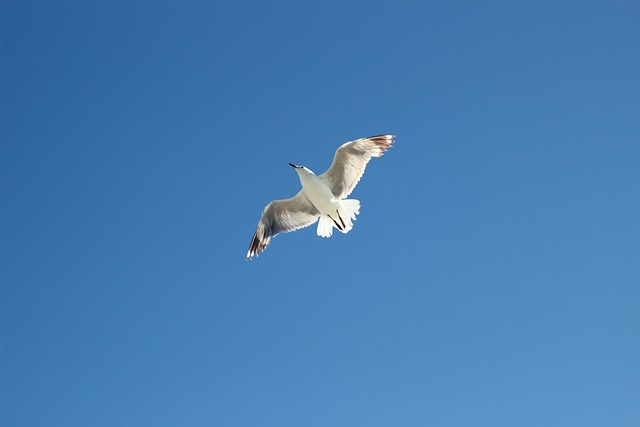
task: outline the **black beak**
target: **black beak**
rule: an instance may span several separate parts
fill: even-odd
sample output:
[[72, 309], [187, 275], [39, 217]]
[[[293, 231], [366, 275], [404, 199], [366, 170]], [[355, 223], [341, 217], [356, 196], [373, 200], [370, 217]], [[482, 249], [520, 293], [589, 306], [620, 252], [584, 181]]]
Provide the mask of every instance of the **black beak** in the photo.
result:
[[294, 168], [298, 168], [299, 167], [291, 163], [288, 164]]

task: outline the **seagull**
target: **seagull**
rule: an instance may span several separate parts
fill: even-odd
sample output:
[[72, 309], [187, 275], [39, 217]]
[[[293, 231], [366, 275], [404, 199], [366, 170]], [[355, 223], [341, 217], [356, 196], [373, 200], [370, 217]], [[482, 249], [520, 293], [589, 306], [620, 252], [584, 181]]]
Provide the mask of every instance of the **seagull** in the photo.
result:
[[352, 192], [364, 173], [367, 164], [372, 157], [380, 157], [394, 142], [395, 135], [378, 135], [347, 142], [337, 149], [332, 163], [329, 169], [319, 176], [306, 167], [289, 163], [297, 172], [303, 189], [292, 198], [272, 201], [264, 209], [247, 253], [247, 260], [259, 255], [269, 245], [271, 238], [282, 232], [289, 232], [309, 226], [318, 221], [317, 235], [323, 237], [331, 237], [334, 227], [346, 234], [351, 230], [360, 208], [360, 201], [353, 199], [346, 199]]

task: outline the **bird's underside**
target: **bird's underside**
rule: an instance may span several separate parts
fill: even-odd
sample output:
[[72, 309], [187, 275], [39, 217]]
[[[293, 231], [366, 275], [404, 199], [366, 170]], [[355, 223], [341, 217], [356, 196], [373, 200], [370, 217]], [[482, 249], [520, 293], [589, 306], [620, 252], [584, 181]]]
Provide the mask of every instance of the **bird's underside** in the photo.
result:
[[[293, 231], [313, 224], [320, 219], [318, 227], [318, 236], [329, 237], [334, 226], [344, 234], [352, 228], [352, 222], [359, 211], [360, 204], [357, 200], [345, 199], [353, 190], [361, 178], [371, 157], [380, 157], [394, 142], [394, 135], [380, 135], [360, 139], [345, 143], [336, 150], [332, 164], [326, 172], [317, 176], [305, 167], [291, 164], [297, 171], [303, 186], [302, 190], [290, 199], [272, 201], [264, 209], [248, 250], [247, 259], [251, 259], [266, 249], [273, 237], [280, 233]], [[325, 198], [318, 195], [318, 189], [327, 188]], [[314, 205], [310, 198], [314, 200], [318, 206]]]

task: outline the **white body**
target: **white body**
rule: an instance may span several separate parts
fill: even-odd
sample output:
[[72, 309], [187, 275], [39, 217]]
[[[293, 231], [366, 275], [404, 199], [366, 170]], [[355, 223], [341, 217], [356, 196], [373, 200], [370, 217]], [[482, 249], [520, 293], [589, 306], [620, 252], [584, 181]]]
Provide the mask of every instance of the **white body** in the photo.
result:
[[334, 226], [345, 234], [353, 228], [353, 221], [359, 213], [360, 204], [358, 200], [352, 199], [337, 199], [332, 192], [328, 183], [309, 169], [303, 166], [294, 168], [299, 176], [301, 184], [303, 188], [303, 192], [308, 199], [321, 214], [317, 230], [317, 234], [322, 237], [331, 237]]
[[299, 167], [295, 169], [298, 173], [304, 193], [309, 199], [315, 207], [319, 210], [321, 214], [330, 215], [335, 214], [337, 207], [337, 202], [328, 184], [326, 183], [312, 171], [305, 167]]

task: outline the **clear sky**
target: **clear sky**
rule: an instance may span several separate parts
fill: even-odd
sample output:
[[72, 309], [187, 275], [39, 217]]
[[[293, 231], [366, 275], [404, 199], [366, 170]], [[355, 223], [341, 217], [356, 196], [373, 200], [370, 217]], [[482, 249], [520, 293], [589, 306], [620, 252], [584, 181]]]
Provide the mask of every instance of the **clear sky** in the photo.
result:
[[[0, 3], [1, 167], [1, 424], [6, 427], [135, 426], [639, 426], [640, 419], [640, 4], [636, 1], [438, 1], [341, 2], [5, 0]], [[362, 201], [361, 213], [351, 233], [321, 240], [314, 227], [278, 236], [257, 260], [244, 259], [262, 209], [271, 200], [293, 196], [301, 187], [289, 161], [323, 173], [340, 143], [385, 132], [398, 135], [394, 149], [372, 162], [352, 196]]]

